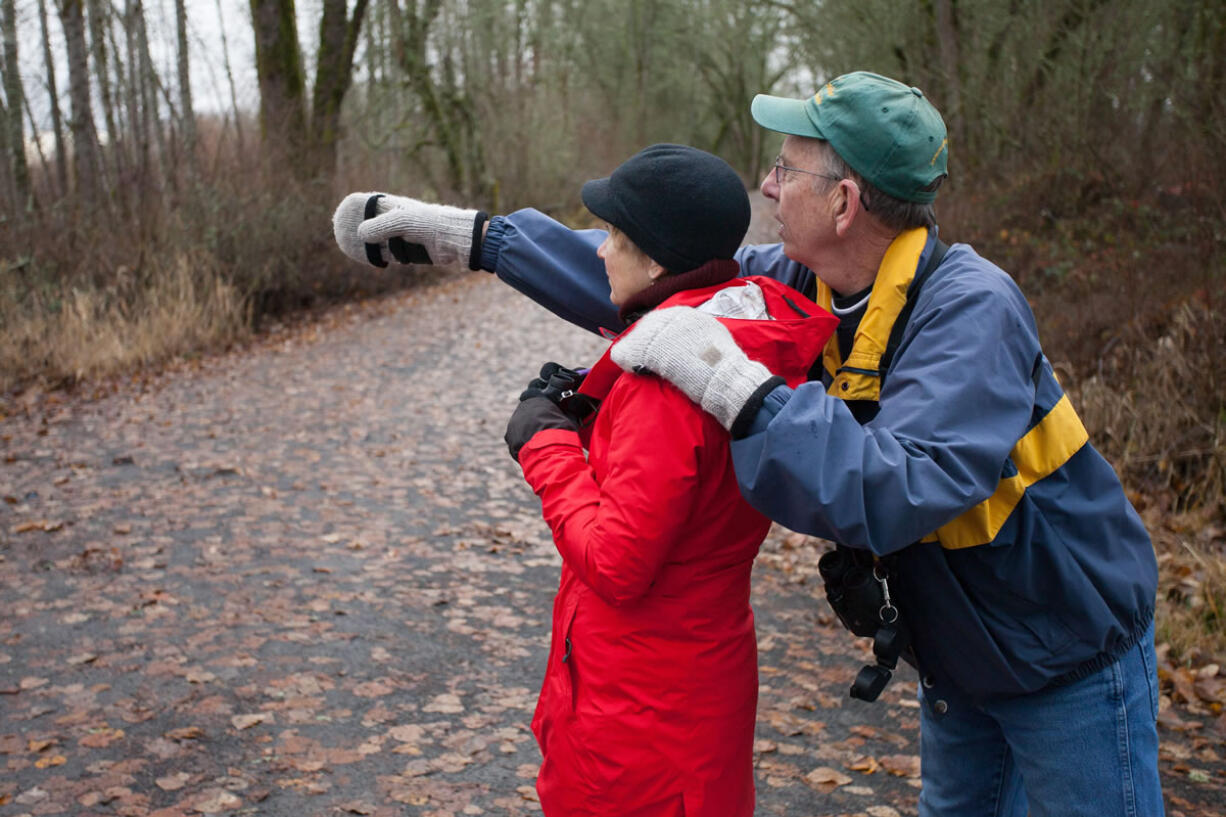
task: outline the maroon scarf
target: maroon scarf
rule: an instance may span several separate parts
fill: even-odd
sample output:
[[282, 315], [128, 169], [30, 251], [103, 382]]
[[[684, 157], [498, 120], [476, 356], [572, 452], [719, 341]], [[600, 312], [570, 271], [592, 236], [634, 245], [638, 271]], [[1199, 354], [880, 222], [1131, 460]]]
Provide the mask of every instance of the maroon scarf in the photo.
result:
[[734, 259], [713, 259], [698, 267], [683, 273], [669, 274], [657, 280], [650, 286], [630, 297], [619, 309], [619, 317], [628, 326], [674, 294], [684, 290], [704, 288], [729, 281], [736, 277], [740, 271], [739, 265]]

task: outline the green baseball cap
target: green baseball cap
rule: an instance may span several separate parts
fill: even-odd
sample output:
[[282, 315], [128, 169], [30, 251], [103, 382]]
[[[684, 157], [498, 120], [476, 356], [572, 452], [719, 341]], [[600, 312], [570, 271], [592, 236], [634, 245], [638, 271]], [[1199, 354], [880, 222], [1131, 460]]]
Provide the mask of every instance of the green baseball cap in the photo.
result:
[[795, 99], [758, 94], [751, 104], [751, 114], [758, 124], [773, 131], [828, 141], [834, 149], [859, 175], [885, 193], [908, 202], [931, 203], [936, 197], [935, 190], [925, 189], [947, 174], [948, 145], [947, 130], [940, 114], [919, 89], [871, 72], [857, 71], [834, 78], [808, 99]]

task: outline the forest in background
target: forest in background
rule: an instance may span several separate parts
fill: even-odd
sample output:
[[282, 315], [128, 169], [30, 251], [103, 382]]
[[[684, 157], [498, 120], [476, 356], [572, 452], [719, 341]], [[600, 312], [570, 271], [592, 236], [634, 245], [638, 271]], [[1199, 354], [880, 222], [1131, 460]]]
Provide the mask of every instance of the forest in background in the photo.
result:
[[[578, 187], [656, 140], [690, 143], [722, 155], [754, 186], [778, 149], [779, 138], [754, 125], [748, 103], [759, 92], [801, 96], [848, 69], [876, 70], [921, 87], [946, 115], [952, 172], [937, 204], [944, 238], [969, 242], [1016, 277], [1034, 304], [1047, 348], [1098, 444], [1120, 470], [1155, 536], [1163, 568], [1161, 638], [1189, 661], [1226, 653], [1226, 404], [1222, 362], [1226, 357], [1226, 15], [1218, 0], [585, 0], [300, 0], [252, 0], [242, 16], [214, 8], [224, 36], [220, 51], [194, 51], [187, 0], [0, 0], [0, 395], [74, 386], [227, 347], [275, 320], [333, 302], [376, 295], [422, 280], [400, 270], [356, 271], [333, 246], [329, 215], [346, 191], [383, 190], [503, 212], [530, 205], [579, 224]], [[230, 102], [219, 111], [196, 112], [190, 77], [206, 67], [224, 79]], [[254, 43], [259, 106], [243, 107], [230, 45]], [[148, 21], [155, 12], [171, 22], [165, 42], [153, 39]]]

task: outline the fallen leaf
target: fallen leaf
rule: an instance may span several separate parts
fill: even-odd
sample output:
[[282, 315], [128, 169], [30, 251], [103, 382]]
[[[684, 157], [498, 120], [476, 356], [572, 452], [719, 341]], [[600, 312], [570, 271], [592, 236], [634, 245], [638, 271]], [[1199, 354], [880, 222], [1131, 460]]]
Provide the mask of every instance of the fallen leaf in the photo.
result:
[[446, 714], [453, 714], [465, 711], [460, 699], [457, 695], [449, 693], [445, 693], [437, 696], [428, 704], [422, 708], [424, 712], [434, 712]]
[[60, 530], [64, 525], [64, 521], [54, 521], [42, 519], [20, 523], [13, 528], [13, 533], [18, 534], [34, 531], [39, 531], [52, 532]]
[[424, 734], [424, 730], [419, 726], [411, 724], [405, 724], [399, 726], [393, 727], [388, 734], [394, 740], [406, 743], [414, 743], [420, 741]]
[[55, 755], [46, 755], [40, 758], [35, 764], [36, 768], [42, 769], [46, 767], [63, 765], [66, 761], [66, 756], [57, 754]]
[[185, 772], [180, 772], [170, 775], [156, 778], [155, 783], [162, 789], [166, 791], [175, 791], [183, 788], [190, 779], [191, 775]]
[[828, 767], [818, 767], [803, 777], [806, 783], [824, 793], [828, 793], [834, 789], [852, 782], [852, 778], [838, 770]]
[[196, 739], [202, 737], [204, 733], [200, 727], [194, 726], [188, 726], [175, 729], [165, 733], [164, 737], [175, 740], [185, 740]]
[[201, 793], [199, 798], [192, 803], [191, 808], [198, 812], [206, 814], [214, 814], [234, 810], [242, 805], [242, 800], [235, 795], [222, 789], [209, 789]]
[[847, 764], [847, 768], [867, 774], [874, 774], [879, 768], [879, 764], [876, 758], [866, 755], [858, 758], [851, 763]]
[[919, 778], [921, 769], [920, 757], [916, 755], [890, 755], [879, 758], [881, 768], [893, 775], [910, 778]]
[[243, 730], [250, 728], [261, 723], [276, 723], [272, 712], [263, 712], [232, 716], [231, 723], [236, 729]]
[[78, 740], [79, 745], [90, 748], [104, 748], [108, 746], [113, 742], [123, 737], [125, 733], [123, 729], [102, 728], [97, 730], [92, 730], [91, 733], [82, 737]]
[[363, 697], [371, 698], [384, 696], [393, 692], [394, 688], [385, 683], [376, 680], [357, 684], [353, 690], [354, 694]]
[[869, 806], [865, 811], [872, 817], [900, 817], [900, 813], [892, 807], [883, 805]]
[[49, 796], [48, 792], [36, 786], [21, 793], [15, 798], [15, 802], [20, 805], [29, 805], [40, 802], [48, 798]]

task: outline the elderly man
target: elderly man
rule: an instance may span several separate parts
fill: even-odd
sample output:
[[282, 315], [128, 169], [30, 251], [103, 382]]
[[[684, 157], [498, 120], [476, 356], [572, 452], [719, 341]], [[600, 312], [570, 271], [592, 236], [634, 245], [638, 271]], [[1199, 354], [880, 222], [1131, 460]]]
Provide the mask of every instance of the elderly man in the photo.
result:
[[[658, 309], [618, 340], [612, 355], [621, 367], [667, 378], [731, 431], [735, 471], [742, 493], [755, 507], [789, 528], [835, 541], [840, 556], [884, 599], [879, 619], [849, 611], [837, 569], [826, 572], [831, 601], [846, 623], [876, 632], [880, 665], [859, 677], [853, 695], [874, 698], [899, 653], [920, 671], [922, 776], [920, 815], [1159, 815], [1163, 808], [1157, 765], [1157, 689], [1152, 636], [1157, 566], [1149, 538], [1110, 465], [1097, 453], [1042, 351], [1031, 309], [1009, 276], [962, 243], [948, 247], [938, 240], [933, 204], [947, 165], [946, 129], [940, 115], [919, 90], [865, 71], [839, 76], [806, 100], [757, 96], [751, 111], [759, 125], [786, 135], [779, 157], [760, 187], [775, 204], [781, 244], [741, 248], [742, 274], [771, 276], [808, 293], [842, 319], [813, 381], [791, 389], [741, 352], [718, 320], [689, 308]], [[574, 232], [530, 209], [486, 222], [484, 214], [399, 198], [355, 194], [340, 204], [334, 222], [338, 242], [350, 257], [378, 263], [413, 252], [488, 270], [567, 320], [592, 329], [619, 329], [594, 250], [604, 236], [597, 231]]]

